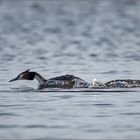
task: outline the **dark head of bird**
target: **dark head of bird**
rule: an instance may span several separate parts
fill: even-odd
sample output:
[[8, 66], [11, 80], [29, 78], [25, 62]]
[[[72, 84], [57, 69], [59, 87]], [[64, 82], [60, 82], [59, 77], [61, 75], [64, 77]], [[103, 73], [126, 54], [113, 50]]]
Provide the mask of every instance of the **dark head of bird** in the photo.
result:
[[12, 82], [18, 80], [34, 80], [35, 76], [35, 72], [30, 72], [30, 69], [27, 70], [21, 73], [15, 78], [9, 81], [10, 82]]

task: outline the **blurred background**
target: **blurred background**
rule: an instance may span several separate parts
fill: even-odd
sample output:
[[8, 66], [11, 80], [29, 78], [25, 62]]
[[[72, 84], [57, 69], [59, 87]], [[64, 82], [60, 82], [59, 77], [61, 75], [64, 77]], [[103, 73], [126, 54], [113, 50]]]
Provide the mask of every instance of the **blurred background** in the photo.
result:
[[27, 69], [31, 69], [41, 74], [47, 78], [64, 74], [72, 74], [84, 79], [91, 83], [94, 77], [99, 81], [105, 82], [110, 80], [122, 78], [140, 79], [139, 69], [140, 67], [140, 0], [0, 0], [0, 105], [0, 134], [1, 138], [11, 138], [15, 139], [32, 138], [44, 138], [48, 137], [61, 138], [132, 138], [138, 138], [140, 129], [139, 122], [140, 114], [139, 109], [140, 101], [139, 92], [119, 93], [82, 93], [63, 93], [59, 92], [55, 93], [23, 92], [17, 91], [12, 89], [31, 88], [37, 88], [38, 83], [35, 81], [20, 81], [9, 83], [8, 81]]
[[75, 74], [86, 80], [91, 81], [95, 76], [97, 80], [105, 81], [117, 78], [130, 78], [139, 79], [140, 53], [140, 14], [140, 1], [138, 0], [97, 0], [73, 0], [69, 1], [65, 0], [43, 0], [39, 1], [33, 0], [26, 1], [26, 0], [21, 1], [16, 0], [8, 1], [0, 0], [0, 70], [2, 81], [8, 80], [8, 78], [16, 75], [25, 70], [30, 68], [37, 71], [45, 76], [50, 77], [63, 74]]

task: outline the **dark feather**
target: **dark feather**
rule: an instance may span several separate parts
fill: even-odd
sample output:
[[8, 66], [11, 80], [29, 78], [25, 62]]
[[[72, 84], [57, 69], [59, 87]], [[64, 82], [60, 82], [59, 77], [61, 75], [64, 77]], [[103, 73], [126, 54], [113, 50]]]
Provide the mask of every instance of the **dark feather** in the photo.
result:
[[[60, 76], [49, 79], [50, 80], [57, 80], [70, 81], [77, 79], [82, 80], [82, 79], [79, 78], [74, 76], [75, 75], [67, 75], [69, 74], [61, 76]], [[84, 81], [85, 80], [83, 80], [83, 81]]]

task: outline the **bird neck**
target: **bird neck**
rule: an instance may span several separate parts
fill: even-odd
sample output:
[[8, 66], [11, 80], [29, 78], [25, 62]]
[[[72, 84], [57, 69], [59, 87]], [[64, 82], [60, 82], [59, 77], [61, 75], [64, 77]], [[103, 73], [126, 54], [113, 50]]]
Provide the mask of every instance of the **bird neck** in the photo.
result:
[[43, 83], [47, 80], [43, 78], [40, 74], [36, 73], [35, 74], [34, 80], [35, 78], [39, 83], [40, 85], [45, 84]]

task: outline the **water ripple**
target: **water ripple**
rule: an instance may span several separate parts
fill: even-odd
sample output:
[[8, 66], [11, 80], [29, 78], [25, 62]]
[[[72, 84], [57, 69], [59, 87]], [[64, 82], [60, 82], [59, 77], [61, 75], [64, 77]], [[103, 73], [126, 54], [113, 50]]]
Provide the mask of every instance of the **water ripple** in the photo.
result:
[[0, 105], [0, 107], [4, 108], [3, 107], [5, 108], [6, 107], [15, 107], [26, 106], [22, 104], [9, 104], [11, 105], [7, 104], [9, 105]]
[[138, 112], [126, 112], [124, 113], [120, 113], [120, 115], [131, 116], [140, 116], [140, 113]]
[[0, 113], [0, 116], [20, 116], [18, 114], [12, 113]]
[[47, 128], [47, 126], [45, 125], [28, 125], [24, 126], [24, 128]]
[[36, 81], [19, 81], [11, 83], [7, 81], [22, 71], [29, 68], [42, 74], [48, 78], [66, 73], [75, 75], [90, 82], [95, 78], [102, 82], [120, 78], [140, 79], [139, 67], [140, 67], [140, 10], [140, 0], [99, 0], [67, 0], [53, 1], [49, 0], [43, 1], [8, 1], [4, 0], [0, 2], [0, 92], [0, 138], [23, 139], [33, 139], [48, 138], [61, 139], [65, 138], [74, 139], [106, 139], [110, 138], [114, 139], [134, 139], [140, 137], [140, 127], [139, 123], [140, 110], [140, 88], [122, 89], [108, 89], [104, 90], [90, 89], [47, 89], [43, 91], [36, 89], [38, 85]]
[[18, 125], [1, 125], [0, 123], [0, 129], [7, 129], [8, 128], [9, 129], [14, 128], [18, 128], [20, 126]]

